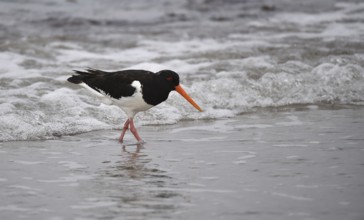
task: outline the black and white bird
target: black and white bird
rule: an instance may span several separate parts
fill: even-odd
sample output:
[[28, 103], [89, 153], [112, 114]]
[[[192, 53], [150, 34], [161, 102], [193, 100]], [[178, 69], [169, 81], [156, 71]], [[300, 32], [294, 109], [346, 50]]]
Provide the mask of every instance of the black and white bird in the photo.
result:
[[123, 142], [125, 133], [130, 125], [130, 130], [135, 137], [139, 144], [144, 142], [139, 135], [133, 121], [134, 117], [138, 112], [145, 111], [167, 100], [170, 92], [174, 90], [180, 94], [198, 110], [203, 111], [184, 90], [179, 83], [179, 75], [173, 71], [169, 70], [163, 70], [156, 73], [143, 70], [125, 70], [113, 72], [108, 72], [95, 69], [88, 69], [84, 71], [75, 71], [76, 74], [67, 79], [70, 82], [84, 87], [99, 97], [104, 99], [106, 98], [114, 104], [120, 107], [126, 114], [128, 118], [124, 124], [119, 140], [119, 142]]

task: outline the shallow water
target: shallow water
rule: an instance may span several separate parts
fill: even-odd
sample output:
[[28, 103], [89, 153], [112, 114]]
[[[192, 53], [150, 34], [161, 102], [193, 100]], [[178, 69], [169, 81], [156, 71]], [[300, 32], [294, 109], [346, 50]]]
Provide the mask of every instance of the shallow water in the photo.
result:
[[[63, 137], [57, 140], [13, 142], [0, 143], [0, 164], [1, 168], [0, 187], [0, 219], [7, 219], [208, 219], [283, 219], [358, 220], [364, 217], [364, 193], [363, 189], [364, 173], [364, 141], [362, 133], [364, 127], [363, 108], [341, 108], [337, 110], [329, 110], [316, 106], [297, 106], [283, 109], [246, 114], [233, 119], [183, 122], [176, 125], [154, 126], [144, 126], [140, 133], [148, 142], [141, 147], [133, 146], [122, 147], [117, 141], [119, 131], [101, 131], [72, 136]], [[134, 141], [132, 135], [128, 134], [126, 138], [127, 144]]]
[[66, 82], [73, 69], [82, 69], [89, 67], [111, 70], [134, 68], [157, 70], [168, 68], [180, 73], [182, 82], [186, 89], [205, 111], [201, 114], [174, 93], [167, 102], [137, 117], [138, 125], [163, 124], [173, 124], [185, 119], [215, 119], [231, 117], [263, 107], [276, 107], [297, 104], [316, 104], [323, 103], [363, 105], [364, 89], [364, 36], [364, 4], [360, 1], [287, 1], [283, 0], [261, 1], [159, 1], [151, 3], [144, 0], [132, 1], [72, 1], [37, 0], [25, 3], [20, 1], [0, 1], [0, 141], [53, 139], [63, 135], [80, 133], [100, 129], [119, 129], [125, 116], [119, 108], [102, 104], [83, 90]]
[[[0, 219], [7, 219], [227, 219], [299, 219], [358, 220], [364, 218], [363, 164], [364, 98], [364, 3], [355, 0], [293, 1], [280, 0], [260, 1], [151, 1], [37, 0], [29, 2], [2, 0], [0, 7]], [[136, 122], [142, 136], [148, 143], [139, 148], [135, 146], [121, 147], [116, 140], [120, 129], [125, 116], [119, 108], [103, 104], [84, 90], [66, 82], [73, 69], [83, 69], [87, 67], [113, 70], [136, 68], [152, 70], [171, 69], [179, 73], [184, 87], [205, 111], [200, 114], [175, 93], [161, 105], [137, 116]], [[125, 140], [133, 144], [133, 137], [128, 133]]]

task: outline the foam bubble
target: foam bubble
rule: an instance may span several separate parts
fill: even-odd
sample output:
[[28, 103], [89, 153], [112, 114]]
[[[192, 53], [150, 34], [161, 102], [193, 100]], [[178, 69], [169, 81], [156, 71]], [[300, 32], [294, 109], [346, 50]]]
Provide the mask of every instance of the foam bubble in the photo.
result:
[[[231, 118], [238, 114], [252, 111], [257, 107], [271, 107], [295, 104], [317, 104], [322, 103], [349, 104], [362, 106], [364, 102], [364, 57], [361, 44], [364, 31], [362, 23], [364, 3], [341, 3], [335, 5], [335, 9], [327, 8], [320, 13], [294, 12], [284, 9], [270, 14], [269, 18], [258, 15], [252, 19], [250, 17], [230, 16], [231, 22], [217, 22], [210, 19], [205, 20], [204, 13], [198, 16], [188, 10], [184, 11], [188, 19], [177, 23], [185, 28], [186, 33], [164, 31], [170, 24], [164, 23], [164, 13], [156, 10], [137, 18], [128, 17], [133, 12], [140, 11], [139, 6], [134, 6], [125, 14], [98, 14], [97, 18], [108, 20], [92, 23], [93, 16], [86, 4], [75, 19], [75, 9], [63, 4], [58, 8], [64, 17], [50, 17], [42, 12], [38, 15], [38, 8], [27, 5], [33, 23], [30, 29], [25, 21], [17, 19], [9, 23], [6, 18], [2, 24], [7, 27], [0, 30], [7, 39], [0, 54], [0, 141], [46, 139], [100, 129], [115, 129], [121, 127], [126, 116], [118, 106], [106, 105], [83, 89], [66, 82], [67, 77], [72, 74], [72, 69], [92, 67], [108, 70], [131, 69], [143, 69], [155, 72], [164, 69], [170, 69], [179, 73], [182, 85], [189, 95], [205, 110], [200, 113], [174, 91], [166, 102], [144, 113], [139, 113], [136, 118], [137, 125], [177, 123], [182, 120]], [[8, 17], [12, 11], [17, 15], [19, 7], [25, 10], [24, 6], [15, 4], [3, 11]], [[43, 31], [45, 27], [50, 28], [57, 33], [49, 33], [45, 39], [31, 33]], [[127, 27], [127, 33], [118, 30], [114, 24]], [[11, 30], [10, 23], [19, 27], [14, 34]], [[132, 26], [115, 19], [114, 15], [123, 21], [134, 22]], [[145, 26], [153, 22], [153, 31]], [[69, 37], [70, 25], [74, 34]], [[196, 29], [197, 17], [201, 25]], [[237, 15], [241, 12], [232, 10], [232, 14]], [[171, 7], [184, 7], [174, 3]], [[45, 10], [50, 8], [39, 3]], [[106, 36], [101, 31], [109, 31]], [[69, 22], [64, 27], [62, 22]], [[52, 27], [59, 24], [59, 29]], [[64, 34], [68, 37], [60, 38]]]

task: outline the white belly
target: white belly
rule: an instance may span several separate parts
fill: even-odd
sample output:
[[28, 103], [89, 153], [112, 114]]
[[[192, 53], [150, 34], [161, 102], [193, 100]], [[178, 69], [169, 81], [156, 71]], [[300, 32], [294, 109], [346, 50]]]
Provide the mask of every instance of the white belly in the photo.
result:
[[141, 111], [145, 111], [154, 106], [149, 104], [148, 104], [144, 101], [142, 91], [141, 85], [139, 81], [134, 81], [131, 85], [136, 88], [135, 92], [132, 96], [128, 97], [122, 97], [120, 100], [111, 98], [113, 102], [114, 103], [122, 109], [127, 115], [130, 118], [134, 117], [135, 114]]
[[96, 91], [87, 85], [88, 84], [83, 83], [79, 84], [82, 86], [93, 93], [94, 94], [99, 97], [104, 104], [114, 104], [120, 107], [127, 115], [130, 118], [134, 117], [135, 114], [141, 111], [145, 111], [153, 107], [153, 105], [147, 104], [144, 100], [143, 98], [141, 85], [139, 81], [134, 81], [131, 85], [136, 88], [136, 89], [135, 93], [131, 96], [127, 97], [123, 97], [119, 99], [115, 99], [104, 93], [100, 93]]
[[134, 117], [135, 114], [141, 111], [145, 111], [154, 106], [146, 103], [142, 97], [142, 94], [138, 92], [136, 93], [134, 93], [133, 96], [127, 97], [123, 97], [119, 100], [115, 99], [112, 99], [114, 103], [118, 106], [127, 114], [129, 118]]

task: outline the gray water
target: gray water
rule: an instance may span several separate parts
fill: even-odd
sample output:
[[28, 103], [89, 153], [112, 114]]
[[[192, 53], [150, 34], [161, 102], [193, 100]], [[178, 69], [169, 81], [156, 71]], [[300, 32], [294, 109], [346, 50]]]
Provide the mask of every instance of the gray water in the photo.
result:
[[66, 137], [56, 140], [40, 141], [8, 142], [0, 145], [0, 164], [1, 168], [0, 187], [0, 219], [186, 219], [276, 219], [359, 220], [364, 218], [364, 192], [363, 188], [364, 172], [363, 108], [343, 108], [331, 110], [311, 105], [310, 109], [303, 107], [290, 108], [283, 111], [268, 111], [240, 116], [233, 119], [201, 122], [191, 121], [175, 125], [143, 127], [141, 134], [147, 141], [146, 145], [122, 147], [117, 142], [118, 131], [101, 131]]
[[263, 107], [276, 107], [297, 104], [317, 104], [321, 103], [363, 105], [364, 89], [364, 50], [363, 46], [364, 36], [364, 4], [360, 1], [289, 1], [283, 0], [261, 1], [141, 1], [67, 1], [38, 0], [30, 2], [12, 1], [0, 1], [0, 141], [53, 139], [63, 135], [79, 133], [101, 129], [119, 129], [125, 115], [118, 107], [100, 104], [99, 100], [81, 89], [66, 82], [73, 69], [83, 69], [88, 67], [112, 70], [131, 68], [152, 70], [171, 69], [180, 74], [182, 83], [188, 92], [205, 111], [198, 113], [182, 99], [173, 93], [168, 101], [144, 114], [139, 114], [136, 121], [139, 125], [162, 124], [174, 124], [180, 121], [194, 119], [218, 119], [231, 117]]
[[[76, 219], [295, 219], [360, 220], [364, 218], [363, 164], [364, 98], [364, 5], [362, 1], [339, 1], [335, 0], [309, 1], [272, 0], [268, 1], [157, 1], [36, 0], [32, 1], [0, 1], [0, 219], [46, 219], [57, 220]], [[121, 147], [117, 140], [125, 115], [118, 107], [104, 104], [84, 90], [66, 82], [73, 69], [83, 69], [89, 67], [111, 70], [134, 68], [152, 70], [171, 69], [179, 73], [183, 86], [203, 109], [201, 114], [173, 92], [166, 102], [136, 117], [136, 123], [142, 137], [147, 141], [146, 145]], [[125, 143], [134, 143], [133, 136], [127, 133]]]

